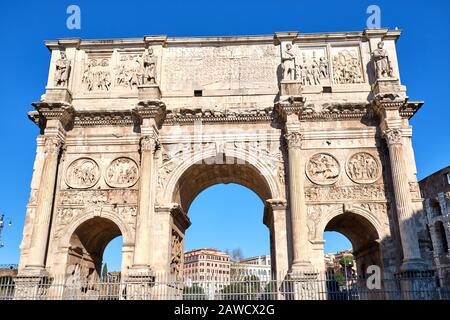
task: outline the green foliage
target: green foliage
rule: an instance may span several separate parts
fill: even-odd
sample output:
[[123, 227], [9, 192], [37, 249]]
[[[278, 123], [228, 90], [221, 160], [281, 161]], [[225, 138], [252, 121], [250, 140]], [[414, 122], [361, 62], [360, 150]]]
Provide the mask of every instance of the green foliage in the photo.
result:
[[334, 278], [337, 283], [338, 281], [338, 284], [342, 286], [345, 285], [346, 280], [344, 274], [341, 272], [337, 272], [334, 274]]
[[339, 261], [339, 262], [343, 267], [348, 266], [348, 267], [352, 267], [354, 263], [354, 259], [353, 256], [343, 256]]
[[204, 289], [196, 284], [191, 285], [193, 286], [185, 286], [183, 289], [183, 299], [186, 300], [205, 300], [206, 298], [205, 292]]
[[223, 299], [236, 300], [256, 300], [261, 292], [261, 284], [258, 277], [254, 275], [250, 276], [246, 276], [242, 281], [237, 281], [233, 282], [229, 285], [225, 286], [220, 292]]
[[108, 275], [108, 270], [106, 262], [103, 266], [102, 273], [102, 280], [104, 281], [106, 280]]

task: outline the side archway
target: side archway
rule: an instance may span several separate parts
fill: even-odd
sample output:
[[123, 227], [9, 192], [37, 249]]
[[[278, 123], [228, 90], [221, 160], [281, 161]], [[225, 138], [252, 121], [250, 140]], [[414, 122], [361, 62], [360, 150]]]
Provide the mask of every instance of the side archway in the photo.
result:
[[352, 245], [353, 254], [356, 261], [357, 271], [360, 276], [366, 276], [367, 267], [371, 265], [376, 265], [383, 269], [381, 251], [381, 241], [384, 237], [380, 222], [370, 211], [357, 207], [351, 207], [334, 210], [326, 214], [319, 229], [321, 236], [324, 232], [331, 231], [337, 232], [348, 238]]
[[119, 236], [123, 236], [123, 248], [130, 245], [133, 239], [131, 231], [127, 225], [120, 220], [117, 216], [110, 212], [100, 212], [92, 211], [85, 214], [78, 219], [72, 222], [67, 228], [61, 241], [62, 246], [67, 248], [66, 271], [75, 268], [80, 268], [80, 274], [89, 278], [100, 278], [104, 251], [107, 245], [114, 239]]

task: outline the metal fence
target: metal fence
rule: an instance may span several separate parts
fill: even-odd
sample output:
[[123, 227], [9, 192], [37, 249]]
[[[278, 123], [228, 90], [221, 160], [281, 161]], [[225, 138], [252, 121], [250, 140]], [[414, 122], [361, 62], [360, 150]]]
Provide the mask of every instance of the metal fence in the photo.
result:
[[23, 300], [448, 300], [450, 296], [450, 288], [440, 288], [438, 279], [431, 273], [417, 273], [398, 276], [382, 279], [378, 286], [370, 278], [366, 279], [354, 276], [345, 278], [338, 277], [334, 274], [318, 273], [304, 273], [302, 274], [288, 274], [281, 277], [265, 277], [250, 275], [229, 279], [207, 280], [197, 281], [161, 275], [135, 275], [131, 277], [109, 276], [102, 279], [69, 275], [53, 277], [14, 276], [0, 277], [0, 300], [10, 300], [14, 299]]

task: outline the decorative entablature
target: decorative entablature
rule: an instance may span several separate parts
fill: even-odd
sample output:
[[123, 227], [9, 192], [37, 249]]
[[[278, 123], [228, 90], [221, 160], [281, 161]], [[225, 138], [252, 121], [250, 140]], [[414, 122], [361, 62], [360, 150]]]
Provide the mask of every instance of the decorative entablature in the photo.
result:
[[48, 121], [53, 120], [59, 120], [65, 129], [69, 129], [73, 125], [73, 121], [75, 113], [74, 109], [71, 104], [63, 102], [46, 102], [42, 101], [32, 103], [36, 110], [28, 113], [29, 119], [39, 126], [42, 132], [46, 126]]
[[273, 119], [273, 107], [269, 107], [262, 109], [251, 109], [235, 111], [231, 110], [222, 110], [203, 109], [199, 108], [191, 109], [188, 108], [175, 110], [168, 110], [164, 121], [164, 125], [188, 125], [193, 124], [196, 122], [200, 122], [203, 124], [207, 124], [211, 123], [215, 124], [220, 123], [252, 123], [271, 122]]

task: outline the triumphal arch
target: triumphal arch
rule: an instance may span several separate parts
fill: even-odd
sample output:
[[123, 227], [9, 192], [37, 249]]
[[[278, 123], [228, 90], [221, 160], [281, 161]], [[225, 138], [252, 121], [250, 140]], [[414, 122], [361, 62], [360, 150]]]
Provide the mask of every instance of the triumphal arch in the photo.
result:
[[40, 129], [21, 249], [20, 276], [33, 277], [66, 274], [76, 266], [87, 276], [100, 273], [103, 250], [109, 241], [119, 235], [123, 235], [122, 276], [162, 274], [182, 275], [184, 235], [190, 224], [188, 212], [193, 199], [205, 188], [218, 183], [238, 183], [256, 192], [266, 206], [260, 220], [269, 228], [273, 269], [276, 274], [324, 269], [324, 231], [339, 231], [351, 240], [360, 275], [371, 265], [378, 265], [385, 276], [408, 271], [425, 270], [431, 266], [425, 240], [422, 201], [418, 187], [409, 120], [423, 104], [410, 101], [400, 77], [396, 46], [400, 30], [372, 29], [361, 32], [308, 34], [282, 31], [273, 35], [177, 38], [162, 36], [147, 36], [135, 39], [93, 40], [65, 39], [45, 42], [52, 55], [45, 93], [28, 116]]

